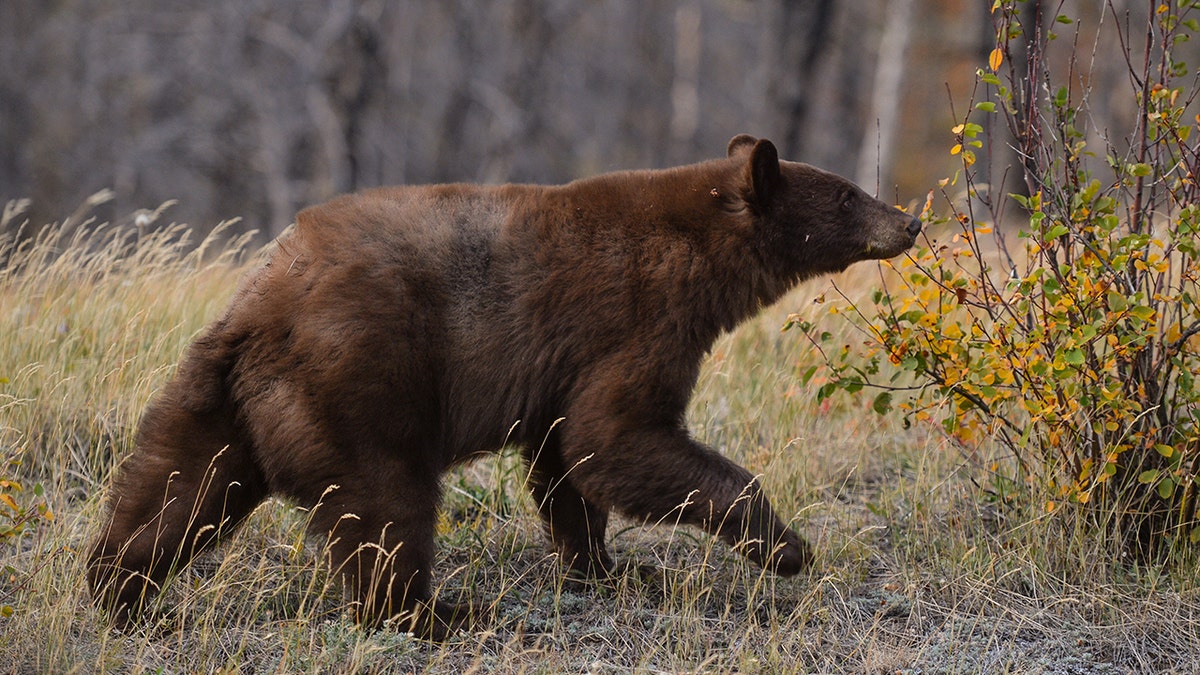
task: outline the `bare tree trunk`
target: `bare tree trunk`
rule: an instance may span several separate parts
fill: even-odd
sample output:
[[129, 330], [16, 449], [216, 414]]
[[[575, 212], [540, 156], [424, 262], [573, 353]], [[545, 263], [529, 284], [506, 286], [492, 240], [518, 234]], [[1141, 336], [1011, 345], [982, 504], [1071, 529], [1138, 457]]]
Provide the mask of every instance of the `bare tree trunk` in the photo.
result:
[[813, 97], [817, 75], [817, 65], [828, 41], [834, 6], [833, 0], [815, 0], [808, 2], [794, 2], [790, 0], [781, 0], [773, 4], [765, 22], [768, 50], [767, 105], [776, 119], [770, 120], [767, 125], [785, 157], [801, 157], [805, 130], [814, 104]]
[[675, 31], [674, 77], [671, 93], [672, 114], [670, 128], [672, 140], [675, 147], [672, 160], [687, 154], [688, 147], [693, 143], [700, 124], [700, 101], [698, 88], [700, 75], [702, 10], [694, 4], [682, 4], [676, 8], [674, 19]]
[[858, 167], [855, 175], [857, 184], [868, 188], [874, 185], [877, 196], [884, 186], [890, 183], [896, 132], [901, 111], [901, 89], [906, 61], [905, 52], [911, 34], [914, 0], [890, 0], [878, 54], [869, 122], [874, 122], [874, 128], [868, 127], [865, 131], [858, 156]]

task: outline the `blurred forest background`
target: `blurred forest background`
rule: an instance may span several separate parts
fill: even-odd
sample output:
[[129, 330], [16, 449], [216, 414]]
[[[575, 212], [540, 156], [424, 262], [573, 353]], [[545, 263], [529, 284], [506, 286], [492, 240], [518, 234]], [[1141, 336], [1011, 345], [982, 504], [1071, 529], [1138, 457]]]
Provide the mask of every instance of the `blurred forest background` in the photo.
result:
[[[178, 199], [169, 217], [204, 230], [232, 216], [269, 237], [285, 228], [298, 208], [353, 189], [385, 184], [436, 182], [559, 182], [614, 169], [670, 166], [722, 155], [728, 138], [743, 131], [774, 139], [784, 156], [836, 171], [901, 204], [920, 199], [940, 178], [954, 174], [951, 128], [970, 106], [975, 70], [986, 63], [996, 35], [986, 0], [638, 0], [442, 0], [3, 0], [0, 4], [0, 201], [30, 198], [29, 222], [58, 221], [99, 189], [110, 188], [116, 196], [96, 211], [101, 219], [120, 222], [135, 210]], [[1103, 78], [1126, 78], [1126, 64], [1095, 40], [1096, 25], [1128, 21], [1143, 34], [1148, 4], [1134, 0], [1030, 2], [1025, 9], [1049, 27], [1062, 6], [1080, 18], [1087, 72], [1103, 93]]]

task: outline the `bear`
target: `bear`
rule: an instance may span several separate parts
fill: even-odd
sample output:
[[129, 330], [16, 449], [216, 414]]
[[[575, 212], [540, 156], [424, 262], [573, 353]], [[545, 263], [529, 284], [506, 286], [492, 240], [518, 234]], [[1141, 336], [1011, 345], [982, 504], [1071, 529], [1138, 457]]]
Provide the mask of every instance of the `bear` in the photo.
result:
[[390, 624], [429, 640], [441, 640], [476, 621], [472, 602], [456, 604], [433, 598], [431, 570], [442, 473], [456, 465], [507, 445], [520, 447], [532, 494], [550, 544], [570, 577], [603, 578], [615, 571], [604, 540], [610, 512], [649, 522], [665, 518], [704, 529], [773, 573], [795, 576], [813, 559], [809, 545], [774, 512], [754, 475], [688, 434], [684, 414], [702, 362], [718, 335], [736, 327], [806, 278], [843, 270], [854, 262], [895, 257], [914, 245], [922, 222], [830, 172], [780, 159], [773, 143], [742, 134], [730, 140], [725, 158], [675, 168], [608, 173], [558, 186], [449, 184], [368, 189], [301, 210], [261, 267], [243, 277], [227, 310], [187, 347], [172, 379], [151, 399], [139, 423], [132, 452], [116, 472], [103, 527], [89, 556], [87, 578], [96, 601], [119, 628], [132, 622], [169, 575], [231, 532], [270, 494], [310, 510], [310, 532], [327, 537], [326, 555], [363, 625]]

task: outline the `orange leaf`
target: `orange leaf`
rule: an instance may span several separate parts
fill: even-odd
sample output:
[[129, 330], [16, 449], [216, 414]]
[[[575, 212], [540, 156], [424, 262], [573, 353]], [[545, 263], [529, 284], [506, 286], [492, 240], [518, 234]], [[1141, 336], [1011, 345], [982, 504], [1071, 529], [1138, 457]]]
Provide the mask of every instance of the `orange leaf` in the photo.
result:
[[998, 47], [993, 49], [989, 56], [989, 65], [992, 71], [995, 72], [1000, 68], [1003, 60], [1003, 51]]

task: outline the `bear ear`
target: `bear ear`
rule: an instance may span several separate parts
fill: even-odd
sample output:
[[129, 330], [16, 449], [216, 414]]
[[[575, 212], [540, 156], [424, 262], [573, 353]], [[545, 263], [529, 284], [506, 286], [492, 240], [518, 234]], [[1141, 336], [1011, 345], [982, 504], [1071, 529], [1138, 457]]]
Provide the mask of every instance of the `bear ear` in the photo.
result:
[[763, 139], [755, 142], [746, 169], [748, 182], [752, 187], [756, 203], [760, 207], [764, 207], [769, 204], [779, 189], [782, 181], [780, 165], [777, 150], [771, 141]]
[[748, 152], [759, 139], [745, 133], [736, 135], [732, 138], [727, 147], [727, 156], [730, 157]]

